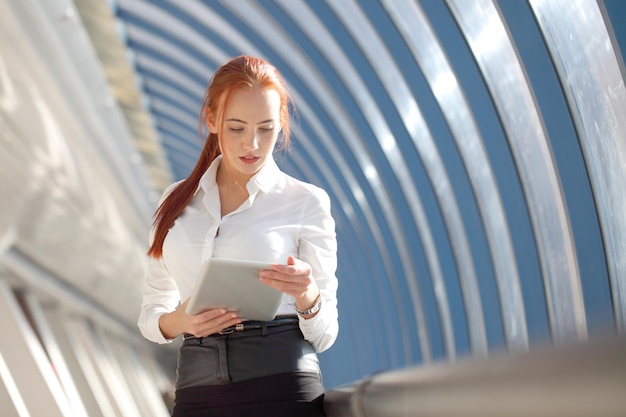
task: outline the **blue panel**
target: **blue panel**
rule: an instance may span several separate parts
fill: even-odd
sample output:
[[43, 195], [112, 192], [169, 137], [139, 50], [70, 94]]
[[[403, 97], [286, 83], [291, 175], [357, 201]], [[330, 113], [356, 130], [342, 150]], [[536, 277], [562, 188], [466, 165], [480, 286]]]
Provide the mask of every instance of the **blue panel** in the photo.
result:
[[[236, 50], [218, 34], [214, 33], [212, 22], [200, 22], [193, 17], [179, 10], [179, 9], [168, 2], [158, 1], [157, 4], [165, 11], [178, 19], [189, 27], [196, 31], [207, 39], [212, 44], [223, 51], [228, 55], [233, 57], [238, 55], [242, 52]], [[217, 9], [222, 7], [216, 2], [212, 2], [210, 6], [211, 9]], [[201, 55], [196, 50], [195, 54]], [[220, 65], [223, 63], [218, 63], [216, 64]], [[203, 58], [208, 59], [208, 57], [204, 57]]]
[[511, 33], [515, 39], [538, 102], [544, 116], [544, 120], [558, 168], [570, 218], [578, 259], [589, 332], [600, 327], [603, 332], [614, 325], [614, 321], [608, 273], [598, 217], [582, 152], [558, 79], [542, 38], [526, 2], [522, 1], [501, 2], [501, 10], [507, 21]]
[[[479, 70], [454, 20], [443, 2], [437, 1], [426, 1], [422, 6], [448, 55], [450, 62], [456, 73], [460, 84], [475, 115], [498, 186], [506, 213], [517, 258], [529, 329], [529, 339], [535, 337], [543, 339], [549, 328], [544, 289], [534, 239], [524, 196], [514, 162], [499, 120]], [[494, 282], [480, 281], [489, 343], [494, 347], [504, 346], [504, 340], [498, 292]]]
[[[216, 63], [212, 62], [208, 57], [196, 49], [191, 45], [165, 33], [154, 26], [149, 22], [143, 19], [125, 11], [122, 9], [118, 9], [118, 17], [123, 20], [131, 24], [143, 29], [148, 32], [153, 34], [157, 38], [164, 38], [181, 50], [192, 56], [210, 67], [215, 67]], [[128, 45], [132, 50], [133, 45], [132, 41], [128, 40]], [[182, 15], [178, 11], [175, 15], [180, 18]], [[204, 84], [211, 74], [208, 74], [206, 80], [201, 80]], [[200, 33], [206, 33], [206, 29], [202, 29]], [[185, 23], [187, 19], [180, 19]], [[168, 6], [166, 9], [170, 9]]]
[[[461, 208], [461, 212], [473, 255], [477, 276], [482, 280], [490, 282], [495, 286], [495, 278], [482, 222], [470, 184], [456, 145], [430, 88], [402, 38], [384, 10], [377, 3], [368, 3], [363, 5], [373, 21], [377, 24], [380, 33], [385, 35], [387, 46], [398, 64], [413, 93], [414, 98], [419, 102], [420, 108], [438, 147], [443, 162]], [[469, 353], [470, 349], [464, 302], [462, 297], [458, 275], [451, 261], [444, 263], [444, 270], [447, 279], [448, 293], [455, 329], [455, 335], [458, 354]], [[418, 169], [414, 169], [414, 177], [419, 178]], [[410, 149], [405, 149], [402, 153], [409, 154]], [[425, 187], [420, 187], [421, 192]]]
[[[296, 134], [293, 138], [293, 156], [277, 157], [279, 165], [294, 176], [318, 184], [330, 192], [337, 226], [340, 317], [341, 330], [336, 344], [321, 356], [325, 381], [332, 386], [354, 380], [378, 371], [403, 366], [407, 358], [416, 363], [423, 361], [407, 275], [399, 255], [400, 243], [408, 245], [420, 289], [432, 359], [444, 359], [445, 351], [437, 301], [422, 242], [400, 182], [412, 179], [417, 188], [432, 230], [450, 304], [457, 355], [470, 353], [466, 310], [449, 235], [431, 180], [389, 95], [355, 41], [329, 7], [329, 1], [305, 0], [306, 4], [315, 12], [357, 69], [378, 105], [408, 165], [411, 178], [396, 178], [393, 161], [388, 160], [361, 108], [326, 58], [274, 0], [256, 1], [285, 31], [321, 75], [347, 113], [355, 131], [383, 181], [395, 215], [402, 226], [402, 237], [392, 234], [391, 221], [373, 189], [337, 121], [288, 61], [227, 8], [217, 1], [203, 3], [236, 29], [257, 51], [275, 65], [323, 125], [363, 193], [382, 236], [384, 248], [379, 246], [365, 212], [328, 151], [307, 116], [295, 121], [327, 166], [301, 166], [302, 161], [312, 161]], [[598, 217], [581, 149], [555, 72], [526, 0], [502, 0], [498, 3], [516, 42], [545, 121], [572, 223], [590, 332], [600, 332], [606, 326], [614, 326], [608, 275]], [[443, 0], [421, 0], [421, 4], [441, 41], [477, 120], [507, 216], [518, 265], [531, 344], [542, 344], [551, 336], [543, 281], [525, 198], [508, 143], [480, 73], [464, 39]], [[461, 158], [434, 96], [398, 31], [378, 1], [357, 1], [385, 43], [408, 84], [433, 135], [460, 209], [471, 249], [485, 315], [488, 343], [492, 350], [505, 346], [500, 300], [482, 220]], [[190, 91], [177, 81], [189, 81], [205, 86], [212, 74], [198, 74], [160, 51], [129, 39], [129, 49], [178, 70], [184, 79], [170, 79], [136, 62], [138, 72], [145, 79], [161, 82], [198, 104], [196, 109], [181, 108], [196, 119], [204, 91]], [[175, 148], [176, 140], [200, 149], [204, 138], [197, 136], [196, 125], [186, 126], [162, 111], [152, 109], [158, 131], [172, 141], [163, 144], [176, 180], [187, 176], [192, 166], [182, 166], [184, 152]], [[239, 50], [213, 24], [180, 10], [173, 2], [161, 0], [149, 3], [180, 21], [229, 56], [252, 52]], [[120, 7], [115, 10], [118, 17], [168, 42], [213, 69], [219, 64], [193, 46]], [[604, 0], [622, 51], [626, 48], [626, 1]], [[180, 107], [168, 96], [145, 85], [146, 96]], [[340, 190], [354, 212], [349, 218], [331, 189]], [[389, 252], [393, 277], [387, 277], [385, 250]], [[394, 276], [400, 279], [395, 289]], [[164, 123], [173, 124], [171, 132]]]
[[139, 55], [149, 56], [159, 62], [174, 68], [186, 77], [184, 79], [197, 83], [203, 87], [207, 85], [208, 78], [213, 74], [208, 73], [203, 77], [191, 70], [182, 63], [172, 60], [169, 56], [147, 46], [130, 41], [129, 44]]
[[182, 95], [187, 95], [190, 99], [198, 102], [198, 110], [194, 117], [198, 116], [203, 95], [205, 91], [191, 91], [178, 84], [174, 83], [170, 78], [165, 78], [160, 74], [153, 71], [147, 68], [143, 68], [142, 66], [138, 65], [137, 70], [141, 72], [146, 78], [150, 78], [157, 79], [162, 82], [169, 85], [173, 88], [179, 91]]
[[617, 41], [621, 52], [622, 64], [622, 71], [624, 77], [624, 64], [623, 60], [626, 55], [626, 3], [622, 0], [604, 0], [604, 5], [607, 12]]

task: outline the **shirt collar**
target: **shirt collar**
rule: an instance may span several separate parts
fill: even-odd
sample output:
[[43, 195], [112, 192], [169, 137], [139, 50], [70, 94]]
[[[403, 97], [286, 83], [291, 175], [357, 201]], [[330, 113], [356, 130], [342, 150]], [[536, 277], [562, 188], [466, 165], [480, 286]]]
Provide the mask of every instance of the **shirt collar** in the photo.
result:
[[273, 186], [277, 183], [280, 171], [272, 155], [270, 156], [262, 167], [248, 182], [248, 188], [249, 192], [259, 190], [266, 193], [270, 191]]
[[[278, 180], [280, 170], [272, 156], [270, 156], [262, 168], [247, 182], [247, 189], [251, 196], [258, 191], [267, 192], [275, 185]], [[218, 155], [213, 161], [200, 180], [194, 195], [202, 188], [207, 193], [212, 189], [217, 187], [216, 178], [217, 170], [222, 160], [222, 155]]]

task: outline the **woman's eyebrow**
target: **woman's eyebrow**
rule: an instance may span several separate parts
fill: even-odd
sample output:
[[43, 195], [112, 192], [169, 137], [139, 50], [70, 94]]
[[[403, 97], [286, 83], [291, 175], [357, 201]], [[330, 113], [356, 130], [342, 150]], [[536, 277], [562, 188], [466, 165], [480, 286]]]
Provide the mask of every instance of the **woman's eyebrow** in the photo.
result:
[[[231, 121], [247, 124], [247, 122], [243, 120], [235, 118], [228, 118], [230, 119], [226, 119], [226, 121]], [[268, 119], [257, 123], [257, 125], [273, 122], [274, 122], [274, 119]]]

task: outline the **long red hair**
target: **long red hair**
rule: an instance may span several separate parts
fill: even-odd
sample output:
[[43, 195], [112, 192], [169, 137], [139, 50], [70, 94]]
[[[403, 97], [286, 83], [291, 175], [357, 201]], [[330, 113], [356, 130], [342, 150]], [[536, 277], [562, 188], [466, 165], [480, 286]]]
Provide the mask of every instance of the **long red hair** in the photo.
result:
[[[232, 59], [218, 69], [213, 76], [205, 93], [202, 104], [199, 123], [201, 131], [208, 130], [210, 117], [215, 117], [219, 133], [222, 129], [224, 109], [227, 104], [229, 95], [233, 89], [237, 88], [258, 86], [262, 88], [269, 88], [277, 91], [280, 97], [281, 108], [279, 114], [282, 131], [282, 147], [288, 147], [290, 139], [289, 111], [292, 100], [284, 80], [276, 68], [263, 59], [249, 56], [240, 56]], [[156, 210], [153, 223], [154, 237], [147, 254], [155, 258], [162, 258], [162, 247], [166, 236], [175, 221], [192, 199], [199, 184], [200, 179], [215, 158], [220, 155], [219, 138], [217, 133], [209, 131], [207, 139], [196, 164], [190, 175], [173, 189]]]

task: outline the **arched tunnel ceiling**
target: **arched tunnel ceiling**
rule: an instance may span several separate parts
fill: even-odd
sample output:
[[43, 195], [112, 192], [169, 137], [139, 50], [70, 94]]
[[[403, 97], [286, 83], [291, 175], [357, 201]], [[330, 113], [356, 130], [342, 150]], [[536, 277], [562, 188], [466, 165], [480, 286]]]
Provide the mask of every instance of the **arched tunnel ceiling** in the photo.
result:
[[[610, 21], [624, 18], [624, 4], [618, 1], [565, 0], [493, 1], [486, 0], [258, 1], [108, 1], [155, 130], [174, 180], [188, 175], [204, 141], [197, 131], [199, 106], [208, 81], [216, 67], [234, 55], [249, 54], [264, 57], [278, 67], [291, 87], [298, 113], [291, 153], [277, 156], [277, 161], [289, 174], [324, 187], [332, 198], [339, 243], [341, 338], [327, 360], [339, 367], [325, 371], [331, 380], [344, 381], [373, 370], [472, 354], [481, 356], [494, 349], [524, 350], [534, 343], [583, 339], [595, 331], [625, 327], [626, 234], [625, 213], [626, 130], [623, 64]], [[94, 7], [88, 0], [75, 0], [79, 10], [86, 17]], [[163, 177], [154, 186], [162, 190]]]

